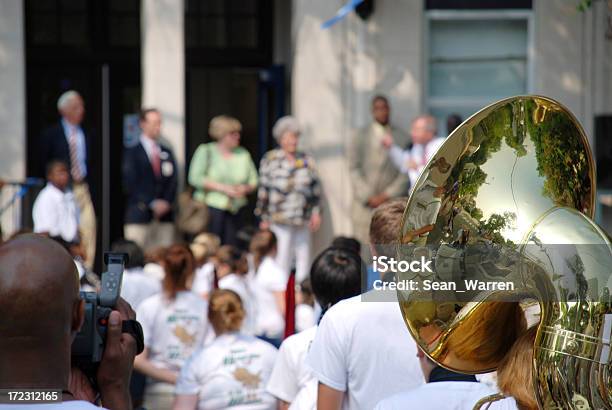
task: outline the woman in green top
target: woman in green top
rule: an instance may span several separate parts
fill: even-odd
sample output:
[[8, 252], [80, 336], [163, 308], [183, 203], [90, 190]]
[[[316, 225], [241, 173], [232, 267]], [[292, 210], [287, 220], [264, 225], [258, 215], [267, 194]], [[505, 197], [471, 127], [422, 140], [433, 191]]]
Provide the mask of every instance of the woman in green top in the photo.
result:
[[247, 204], [247, 195], [256, 189], [258, 181], [256, 168], [248, 151], [240, 145], [241, 124], [237, 119], [222, 115], [212, 118], [209, 127], [209, 133], [215, 142], [200, 145], [195, 152], [190, 165], [188, 179], [189, 184], [194, 188], [194, 199], [204, 202], [208, 205], [210, 218], [208, 230], [212, 233], [218, 235], [223, 244], [236, 245], [236, 234], [240, 224], [239, 210]]

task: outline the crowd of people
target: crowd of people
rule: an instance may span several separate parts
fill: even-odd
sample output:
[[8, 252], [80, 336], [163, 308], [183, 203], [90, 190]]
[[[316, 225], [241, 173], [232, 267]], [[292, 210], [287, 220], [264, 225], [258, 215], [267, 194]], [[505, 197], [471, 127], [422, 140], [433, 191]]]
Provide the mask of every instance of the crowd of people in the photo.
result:
[[[0, 246], [0, 317], [11, 317], [10, 323], [0, 320], [0, 387], [58, 387], [68, 405], [60, 408], [91, 408], [96, 398], [107, 409], [256, 409], [437, 409], [444, 408], [537, 409], [534, 393], [512, 377], [518, 371], [529, 375], [533, 331], [525, 332], [512, 357], [501, 364], [496, 382], [450, 371], [437, 365], [414, 343], [396, 303], [368, 303], [361, 301], [373, 274], [362, 257], [366, 252], [379, 255], [396, 240], [411, 186], [443, 140], [438, 134], [435, 118], [426, 114], [413, 120], [409, 135], [391, 123], [389, 101], [380, 94], [372, 99], [372, 123], [358, 131], [347, 150], [354, 195], [352, 213], [355, 238], [337, 237], [312, 261], [311, 236], [322, 224], [321, 185], [313, 158], [297, 148], [301, 131], [298, 121], [290, 116], [279, 119], [271, 131], [279, 147], [265, 154], [257, 168], [249, 152], [240, 145], [242, 126], [237, 119], [224, 115], [213, 118], [208, 129], [212, 142], [202, 143], [195, 151], [188, 170], [189, 199], [206, 209], [203, 227], [179, 239], [176, 229], [178, 170], [171, 148], [161, 143], [162, 115], [152, 107], [140, 112], [141, 134], [136, 144], [126, 149], [123, 158], [123, 184], [126, 197], [123, 238], [112, 244], [111, 251], [129, 254], [124, 274], [119, 311], [111, 314], [105, 355], [97, 373], [98, 396], [87, 393], [86, 382], [70, 364], [70, 344], [83, 321], [83, 306], [76, 292], [79, 288], [96, 290], [96, 278], [90, 274], [95, 246], [95, 218], [87, 180], [90, 153], [89, 133], [81, 127], [85, 104], [78, 93], [69, 90], [57, 100], [61, 123], [44, 133], [42, 153], [48, 182], [34, 203], [34, 234], [19, 235]], [[136, 356], [132, 337], [121, 333], [120, 321], [137, 317], [144, 334], [144, 351]], [[256, 194], [255, 214], [260, 225], [251, 232], [243, 230], [242, 217], [250, 193]], [[8, 356], [24, 363], [16, 373], [9, 369]], [[462, 121], [450, 116], [448, 133]], [[53, 314], [53, 319], [39, 319], [40, 309]]]

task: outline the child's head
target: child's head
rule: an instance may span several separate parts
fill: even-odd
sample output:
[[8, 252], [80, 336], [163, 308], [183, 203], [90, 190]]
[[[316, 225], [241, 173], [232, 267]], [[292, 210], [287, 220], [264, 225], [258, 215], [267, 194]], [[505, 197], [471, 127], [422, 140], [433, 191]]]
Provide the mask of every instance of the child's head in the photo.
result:
[[53, 160], [48, 164], [46, 172], [46, 176], [48, 181], [57, 188], [63, 191], [68, 187], [70, 180], [70, 175], [67, 164], [65, 162], [58, 160]]
[[297, 290], [296, 295], [296, 304], [304, 304], [314, 306], [314, 293], [313, 295], [310, 279], [307, 278], [300, 284]]
[[175, 244], [170, 246], [166, 251], [163, 263], [165, 274], [163, 281], [163, 290], [172, 300], [178, 291], [187, 290], [187, 285], [193, 275], [194, 265], [194, 259], [188, 247], [184, 245]]
[[266, 230], [260, 230], [252, 237], [249, 248], [250, 253], [253, 255], [255, 266], [258, 267], [265, 256], [272, 256], [276, 253], [277, 245], [277, 240], [275, 235], [272, 231]]
[[190, 248], [194, 256], [197, 266], [200, 266], [207, 262], [210, 258], [216, 254], [219, 248], [220, 244], [220, 240], [218, 236], [210, 233], [202, 233], [195, 237], [193, 241], [190, 246]]
[[407, 202], [407, 198], [396, 198], [387, 201], [375, 209], [372, 215], [370, 226], [369, 235], [371, 249], [373, 254], [380, 256], [385, 254], [385, 249], [389, 249], [387, 245], [397, 244], [401, 235], [401, 223]]
[[224, 245], [219, 248], [216, 255], [216, 270], [218, 279], [231, 273], [242, 275], [246, 274], [248, 271], [248, 264], [245, 253], [233, 246], [229, 245]]
[[357, 239], [350, 237], [343, 236], [339, 236], [334, 238], [331, 244], [331, 247], [339, 248], [348, 250], [353, 252], [359, 255], [361, 254], [361, 243]]
[[239, 331], [245, 316], [245, 312], [240, 297], [234, 291], [222, 289], [217, 289], [212, 292], [210, 296], [209, 303], [208, 317], [217, 336], [226, 333]]
[[130, 269], [141, 268], [144, 266], [144, 255], [142, 249], [134, 241], [123, 239], [121, 239], [114, 242], [111, 247], [112, 252], [123, 253], [128, 254], [128, 260], [125, 266], [126, 269]]
[[310, 273], [310, 279], [313, 292], [317, 300], [323, 309], [327, 309], [339, 301], [357, 295], [361, 293], [361, 277], [366, 274], [364, 265], [359, 255], [345, 249], [333, 248], [328, 248], [319, 254], [312, 265]]
[[145, 264], [151, 263], [156, 264], [162, 265], [164, 261], [166, 253], [168, 249], [165, 247], [160, 246], [158, 247], [153, 247], [145, 250], [144, 256], [145, 260]]

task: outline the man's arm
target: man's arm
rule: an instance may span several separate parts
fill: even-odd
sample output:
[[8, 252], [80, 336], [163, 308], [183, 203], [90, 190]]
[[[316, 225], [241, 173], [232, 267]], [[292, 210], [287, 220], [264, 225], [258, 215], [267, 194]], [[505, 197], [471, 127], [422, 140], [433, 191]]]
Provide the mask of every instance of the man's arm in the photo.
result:
[[320, 382], [319, 381], [318, 387], [317, 410], [340, 410], [342, 406], [343, 396], [344, 398], [344, 392], [334, 389]]

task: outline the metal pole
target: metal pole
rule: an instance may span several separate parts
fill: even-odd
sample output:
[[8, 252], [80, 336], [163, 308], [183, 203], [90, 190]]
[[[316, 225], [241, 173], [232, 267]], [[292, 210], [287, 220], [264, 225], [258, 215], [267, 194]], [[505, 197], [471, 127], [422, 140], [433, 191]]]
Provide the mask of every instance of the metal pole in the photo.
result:
[[101, 211], [102, 219], [102, 239], [101, 248], [103, 251], [109, 249], [110, 245], [110, 130], [109, 81], [109, 65], [105, 63], [102, 67], [102, 202], [102, 207]]

